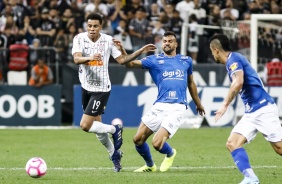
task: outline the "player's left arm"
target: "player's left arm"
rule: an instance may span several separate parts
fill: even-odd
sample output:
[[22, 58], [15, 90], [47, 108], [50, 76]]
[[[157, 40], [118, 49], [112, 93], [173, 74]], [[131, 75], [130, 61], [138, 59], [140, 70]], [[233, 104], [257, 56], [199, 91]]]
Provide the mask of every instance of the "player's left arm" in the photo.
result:
[[193, 76], [191, 73], [188, 78], [188, 89], [191, 96], [193, 100], [196, 105], [197, 112], [202, 116], [206, 113], [205, 112], [203, 105], [201, 103], [200, 99], [198, 95], [197, 87], [194, 81]]
[[241, 89], [242, 89], [244, 80], [244, 74], [243, 70], [237, 70], [231, 75], [232, 81], [232, 82], [229, 89], [228, 93], [221, 107], [218, 111], [215, 112], [216, 116], [215, 117], [215, 121], [216, 121], [222, 117], [226, 111], [228, 107], [233, 100], [238, 94]]
[[138, 50], [133, 53], [128, 55], [122, 45], [120, 41], [114, 39], [113, 41], [118, 50], [120, 50], [122, 54], [118, 57], [114, 59], [120, 64], [123, 65], [128, 63], [134, 61], [133, 63], [138, 63], [131, 66], [130, 65], [129, 63], [127, 67], [132, 68], [137, 68], [141, 67], [141, 62], [139, 60], [133, 60], [135, 59], [142, 54], [149, 53], [147, 52], [152, 52], [156, 50], [156, 46], [153, 44], [148, 44], [144, 46]]
[[[135, 60], [128, 62], [124, 64], [126, 67], [127, 68], [142, 68], [142, 64], [140, 60]], [[121, 51], [123, 55], [128, 55], [123, 46], [120, 46], [120, 51]]]
[[231, 77], [232, 78], [232, 82], [230, 86], [230, 88], [228, 94], [223, 103], [226, 107], [230, 104], [237, 95], [242, 88], [243, 86], [244, 78], [244, 74], [242, 70], [237, 70], [239, 71], [234, 72]]

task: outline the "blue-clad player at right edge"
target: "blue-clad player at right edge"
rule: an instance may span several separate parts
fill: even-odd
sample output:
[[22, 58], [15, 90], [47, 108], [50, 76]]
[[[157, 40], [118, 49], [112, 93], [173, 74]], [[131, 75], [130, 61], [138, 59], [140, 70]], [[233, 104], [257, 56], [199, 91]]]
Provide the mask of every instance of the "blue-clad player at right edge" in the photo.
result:
[[228, 37], [224, 35], [218, 34], [211, 37], [209, 41], [212, 54], [217, 63], [225, 64], [226, 66], [231, 84], [229, 91], [220, 109], [215, 112], [215, 121], [218, 121], [223, 115], [234, 98], [239, 94], [245, 106], [245, 113], [239, 122], [234, 127], [227, 141], [226, 146], [232, 156], [237, 167], [244, 176], [243, 181], [239, 184], [258, 184], [260, 183], [250, 164], [248, 156], [243, 146], [246, 143], [248, 143], [255, 138], [257, 132], [261, 132], [267, 141], [269, 141], [276, 153], [282, 156], [282, 130], [279, 118], [278, 109], [273, 99], [264, 89], [264, 87], [257, 73], [251, 66], [248, 60], [244, 56], [239, 53], [231, 52], [230, 43]]

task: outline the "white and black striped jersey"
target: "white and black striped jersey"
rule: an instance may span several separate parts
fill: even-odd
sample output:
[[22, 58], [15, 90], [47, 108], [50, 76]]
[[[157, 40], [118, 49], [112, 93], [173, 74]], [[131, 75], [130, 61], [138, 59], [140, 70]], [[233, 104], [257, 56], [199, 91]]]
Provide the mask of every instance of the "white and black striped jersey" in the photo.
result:
[[109, 59], [111, 54], [115, 58], [120, 57], [121, 53], [114, 45], [112, 36], [107, 35], [100, 32], [100, 38], [95, 42], [91, 41], [88, 36], [88, 32], [84, 32], [79, 34], [74, 37], [73, 42], [72, 54], [79, 52], [81, 52], [83, 57], [91, 56], [95, 54], [100, 53], [102, 57], [102, 61], [91, 61], [87, 63], [79, 65], [79, 79], [83, 88], [88, 91], [97, 92], [107, 92], [111, 90], [111, 83], [109, 78], [108, 69]]

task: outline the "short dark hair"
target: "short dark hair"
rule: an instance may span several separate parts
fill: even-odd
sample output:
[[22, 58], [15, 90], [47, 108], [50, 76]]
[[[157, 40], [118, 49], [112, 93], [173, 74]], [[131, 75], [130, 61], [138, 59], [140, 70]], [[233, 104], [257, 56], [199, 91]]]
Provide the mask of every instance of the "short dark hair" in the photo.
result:
[[86, 17], [86, 21], [91, 20], [98, 20], [101, 25], [102, 25], [102, 20], [103, 20], [101, 15], [100, 15], [96, 13], [91, 13]]
[[170, 31], [166, 31], [163, 35], [163, 37], [172, 36], [174, 36], [177, 41], [176, 34], [174, 32]]
[[209, 39], [209, 44], [210, 44], [215, 41], [219, 42], [220, 45], [217, 46], [220, 47], [225, 51], [231, 51], [231, 48], [229, 38], [225, 35], [221, 34], [217, 34], [213, 36]]

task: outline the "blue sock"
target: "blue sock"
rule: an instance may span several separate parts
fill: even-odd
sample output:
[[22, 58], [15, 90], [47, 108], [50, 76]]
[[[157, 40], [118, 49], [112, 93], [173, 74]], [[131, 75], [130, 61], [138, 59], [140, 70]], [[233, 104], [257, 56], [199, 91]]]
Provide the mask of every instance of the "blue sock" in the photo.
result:
[[166, 141], [163, 146], [159, 151], [160, 153], [168, 155], [166, 156], [169, 157], [173, 155], [174, 154], [173, 150], [170, 145], [169, 145]]
[[247, 154], [244, 148], [239, 148], [231, 152], [231, 154], [235, 163], [240, 171], [240, 172], [244, 174], [243, 171], [247, 169], [251, 168], [249, 161], [248, 155]]
[[150, 154], [150, 149], [147, 143], [145, 141], [144, 144], [137, 146], [136, 144], [135, 147], [138, 153], [142, 156], [145, 161], [147, 166], [151, 167], [155, 164], [154, 163], [152, 159], [151, 152]]

